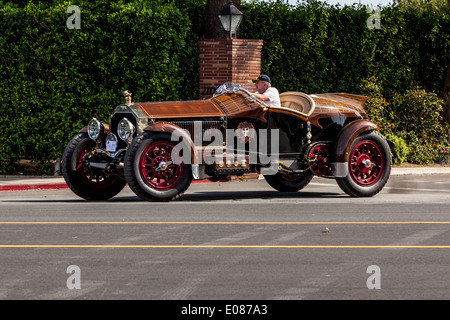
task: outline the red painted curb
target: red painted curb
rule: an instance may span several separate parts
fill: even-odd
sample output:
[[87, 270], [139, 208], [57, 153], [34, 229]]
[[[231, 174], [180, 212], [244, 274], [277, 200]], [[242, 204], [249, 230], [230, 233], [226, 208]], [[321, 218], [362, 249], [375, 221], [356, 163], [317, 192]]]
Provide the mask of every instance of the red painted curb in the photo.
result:
[[[4, 185], [0, 185], [0, 192], [26, 191], [29, 190], [44, 190], [61, 189], [65, 189], [69, 188], [67, 184], [63, 182], [59, 183], [49, 183], [27, 184], [18, 184]], [[204, 180], [196, 180], [191, 183], [194, 184], [199, 184], [214, 183], [206, 179]], [[225, 181], [218, 181], [221, 182], [227, 182]]]
[[68, 185], [65, 183], [45, 183], [41, 184], [26, 184], [4, 185], [0, 185], [0, 192], [3, 191], [23, 191], [28, 190], [49, 189], [67, 189]]

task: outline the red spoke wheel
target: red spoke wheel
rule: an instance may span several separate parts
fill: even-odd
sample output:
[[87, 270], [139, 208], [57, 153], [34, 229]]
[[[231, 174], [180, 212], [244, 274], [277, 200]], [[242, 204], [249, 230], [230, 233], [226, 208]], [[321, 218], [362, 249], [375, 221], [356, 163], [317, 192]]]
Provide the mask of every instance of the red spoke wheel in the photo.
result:
[[125, 176], [130, 187], [138, 196], [147, 201], [168, 201], [176, 199], [186, 191], [192, 181], [191, 164], [183, 162], [183, 152], [189, 152], [189, 150], [183, 147], [182, 142], [172, 142], [170, 134], [164, 133], [159, 133], [145, 132], [133, 140], [126, 153], [124, 162], [125, 168]]
[[329, 164], [330, 154], [328, 146], [323, 144], [319, 144], [310, 149], [308, 159], [311, 171], [317, 175], [331, 175], [331, 170]]
[[183, 163], [177, 165], [173, 163], [172, 155], [175, 146], [172, 142], [158, 141], [149, 145], [142, 154], [139, 161], [140, 171], [142, 180], [150, 187], [156, 190], [164, 191], [165, 190], [169, 190], [177, 186], [183, 176], [185, 169], [185, 164]]
[[369, 140], [363, 140], [355, 145], [349, 157], [349, 173], [354, 181], [361, 186], [370, 186], [375, 184], [381, 177], [385, 166], [385, 158], [377, 143]]
[[389, 178], [392, 164], [390, 147], [384, 138], [375, 132], [362, 134], [354, 140], [350, 149], [348, 163], [348, 173], [347, 177], [335, 179], [342, 190], [351, 196], [358, 197], [369, 197], [374, 195], [381, 191], [387, 182]]
[[74, 193], [83, 198], [89, 200], [106, 200], [118, 194], [126, 185], [126, 181], [118, 175], [114, 175], [107, 173], [102, 169], [89, 167], [89, 164], [82, 162], [83, 157], [95, 147], [95, 143], [90, 139], [86, 133], [80, 133], [71, 140], [65, 149], [62, 159], [62, 172], [66, 182], [69, 187]]

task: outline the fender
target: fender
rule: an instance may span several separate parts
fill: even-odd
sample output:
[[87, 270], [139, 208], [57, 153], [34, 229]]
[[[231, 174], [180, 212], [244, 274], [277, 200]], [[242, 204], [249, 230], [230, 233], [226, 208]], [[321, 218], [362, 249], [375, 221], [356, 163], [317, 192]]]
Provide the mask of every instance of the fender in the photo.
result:
[[172, 123], [164, 121], [159, 121], [161, 122], [156, 122], [149, 125], [142, 130], [145, 132], [163, 132], [171, 134], [174, 134], [179, 137], [182, 137], [182, 139], [187, 145], [191, 152], [191, 164], [198, 164], [198, 155], [195, 146], [189, 133], [178, 126]]
[[335, 143], [334, 154], [334, 162], [331, 164], [332, 168], [332, 175], [336, 177], [343, 177], [347, 176], [348, 172], [348, 163], [349, 151], [352, 144], [355, 139], [362, 133], [368, 131], [376, 130], [378, 127], [372, 122], [368, 120], [364, 119], [360, 119], [352, 122], [345, 126], [339, 134], [337, 138]]

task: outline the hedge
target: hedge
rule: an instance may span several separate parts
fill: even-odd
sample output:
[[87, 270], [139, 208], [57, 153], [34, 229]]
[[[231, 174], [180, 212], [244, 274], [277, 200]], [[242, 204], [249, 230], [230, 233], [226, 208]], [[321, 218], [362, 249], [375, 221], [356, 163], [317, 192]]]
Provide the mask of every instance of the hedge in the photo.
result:
[[281, 91], [296, 90], [311, 93], [337, 91], [358, 93], [360, 83], [374, 75], [383, 82], [386, 96], [390, 96], [395, 92], [402, 93], [409, 89], [412, 83], [419, 83], [428, 90], [437, 93], [442, 91], [450, 55], [450, 17], [443, 14], [434, 14], [429, 11], [417, 11], [412, 8], [390, 6], [381, 8], [380, 29], [369, 29], [366, 22], [373, 13], [365, 5], [341, 6], [332, 6], [318, 1], [307, 1], [296, 6], [287, 6], [283, 0], [271, 2], [248, 2], [241, 8], [245, 14], [240, 31], [243, 38], [264, 38], [262, 57], [262, 70], [272, 76], [274, 82]]
[[382, 94], [382, 85], [380, 81], [374, 77], [362, 82], [361, 87], [363, 94], [370, 97], [365, 107], [368, 115], [371, 120], [378, 125], [380, 132], [396, 144], [392, 151], [394, 163], [399, 164], [406, 161], [411, 163], [420, 164], [429, 164], [435, 161], [439, 154], [441, 149], [445, 149], [447, 143], [446, 136], [450, 129], [449, 123], [444, 123], [442, 117], [444, 102], [434, 93], [428, 92], [419, 86], [414, 87], [401, 94], [396, 93], [387, 100]]
[[115, 106], [123, 101], [122, 93], [126, 88], [133, 93], [133, 99], [138, 101], [173, 100], [181, 99], [180, 93], [187, 84], [182, 69], [190, 56], [186, 41], [189, 32], [190, 22], [179, 10], [170, 5], [152, 4], [142, 0], [127, 4], [115, 4], [109, 1], [97, 1], [95, 5], [84, 2], [80, 3], [81, 15], [81, 29], [67, 29], [66, 22], [70, 15], [66, 13], [69, 2], [58, 3], [51, 6], [29, 3], [22, 7], [5, 6], [0, 13], [0, 91], [3, 97], [0, 107], [0, 160], [14, 160], [25, 158], [43, 162], [58, 158], [72, 135], [86, 124], [93, 115], [105, 122]]
[[[133, 92], [133, 101], [183, 100], [191, 98], [189, 77], [193, 76], [193, 99], [198, 98], [198, 39], [203, 37], [205, 0], [140, 0], [111, 2], [107, 0], [49, 1], [44, 3], [23, 0], [19, 1], [0, 1], [0, 92], [3, 98], [0, 103], [0, 172], [5, 172], [19, 159], [31, 159], [41, 164], [58, 158], [70, 137], [94, 116], [105, 122], [115, 106], [123, 100], [122, 91], [127, 89]], [[381, 9], [381, 29], [369, 29], [366, 23], [371, 13], [362, 5], [338, 7], [315, 1], [300, 2], [293, 6], [280, 0], [267, 3], [259, 1], [242, 2], [241, 11], [245, 14], [240, 31], [240, 38], [263, 39], [262, 72], [269, 74], [280, 91], [296, 90], [308, 93], [333, 92], [363, 93], [360, 84], [374, 75], [383, 83], [382, 96], [389, 100], [397, 94], [404, 94], [418, 83], [428, 92], [441, 93], [450, 51], [450, 18], [446, 15], [393, 6]], [[67, 29], [66, 22], [70, 15], [66, 11], [69, 5], [79, 5], [81, 12], [81, 29]]]

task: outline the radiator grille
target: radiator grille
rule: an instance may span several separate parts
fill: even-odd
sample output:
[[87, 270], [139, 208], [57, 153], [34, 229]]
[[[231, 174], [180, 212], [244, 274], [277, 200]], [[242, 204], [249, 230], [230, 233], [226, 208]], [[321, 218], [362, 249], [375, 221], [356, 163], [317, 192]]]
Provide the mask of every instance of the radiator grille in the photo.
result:
[[213, 137], [217, 137], [219, 130], [222, 134], [222, 121], [173, 121], [172, 123], [189, 132], [190, 136], [193, 141], [203, 141], [207, 142], [212, 141]]

